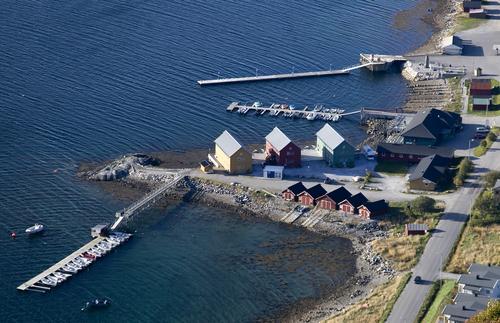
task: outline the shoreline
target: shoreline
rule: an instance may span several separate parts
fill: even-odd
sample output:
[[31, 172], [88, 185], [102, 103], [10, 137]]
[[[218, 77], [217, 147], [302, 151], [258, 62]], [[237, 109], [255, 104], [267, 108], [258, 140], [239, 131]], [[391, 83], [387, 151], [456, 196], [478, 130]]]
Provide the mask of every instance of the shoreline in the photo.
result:
[[[341, 286], [332, 289], [331, 286], [321, 286], [317, 292], [319, 296], [302, 299], [293, 303], [285, 305], [270, 317], [264, 316], [261, 321], [276, 320], [291, 322], [307, 322], [323, 320], [341, 312], [351, 305], [366, 297], [373, 288], [386, 281], [393, 278], [396, 273], [387, 261], [385, 261], [368, 246], [367, 242], [384, 235], [384, 232], [377, 225], [373, 226], [366, 225], [366, 221], [344, 222], [336, 215], [327, 216], [312, 228], [307, 228], [300, 225], [305, 219], [298, 221], [299, 227], [304, 230], [327, 237], [337, 237], [349, 240], [352, 246], [351, 255], [356, 257], [354, 270], [351, 278]], [[201, 204], [212, 207], [232, 210], [237, 215], [250, 219], [263, 219], [287, 225], [279, 220], [297, 205], [278, 198], [269, 198], [260, 192], [238, 185], [233, 186], [204, 179], [190, 177], [178, 183], [177, 188], [166, 195], [166, 203], [160, 202], [157, 207], [162, 208], [168, 205], [168, 201], [177, 201], [182, 200], [190, 203]], [[116, 181], [91, 181], [99, 187], [116, 198], [130, 200], [142, 195], [155, 187], [155, 182], [147, 179], [126, 178]]]

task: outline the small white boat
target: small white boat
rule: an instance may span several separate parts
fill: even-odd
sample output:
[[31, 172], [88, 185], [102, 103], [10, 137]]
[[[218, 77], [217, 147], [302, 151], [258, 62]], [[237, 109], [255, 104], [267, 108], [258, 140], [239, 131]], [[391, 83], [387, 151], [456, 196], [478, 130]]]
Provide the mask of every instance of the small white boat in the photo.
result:
[[44, 230], [44, 226], [41, 224], [36, 224], [26, 229], [25, 232], [28, 234], [35, 234], [43, 231]]
[[56, 278], [60, 279], [65, 280], [69, 277], [72, 275], [70, 275], [58, 272], [54, 272], [53, 274]]
[[66, 265], [72, 267], [70, 268], [75, 268], [77, 270], [81, 270], [83, 268], [80, 264], [73, 261], [69, 263]]
[[316, 119], [316, 113], [313, 112], [313, 113], [308, 114], [306, 118], [306, 119], [311, 121]]
[[74, 267], [67, 264], [68, 265], [63, 266], [62, 269], [63, 271], [71, 273], [77, 273], [78, 271], [78, 269]]
[[54, 280], [48, 276], [49, 277], [46, 277], [41, 279], [41, 283], [43, 283], [45, 285], [53, 286], [57, 286], [57, 281]]

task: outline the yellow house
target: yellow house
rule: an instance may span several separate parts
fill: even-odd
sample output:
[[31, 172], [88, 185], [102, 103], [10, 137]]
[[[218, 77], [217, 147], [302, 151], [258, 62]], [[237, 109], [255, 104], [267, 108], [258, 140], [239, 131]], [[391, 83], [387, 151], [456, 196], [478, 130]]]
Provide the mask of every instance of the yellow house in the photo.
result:
[[226, 171], [231, 174], [242, 174], [252, 172], [252, 154], [246, 150], [228, 131], [224, 131], [215, 141], [215, 158]]

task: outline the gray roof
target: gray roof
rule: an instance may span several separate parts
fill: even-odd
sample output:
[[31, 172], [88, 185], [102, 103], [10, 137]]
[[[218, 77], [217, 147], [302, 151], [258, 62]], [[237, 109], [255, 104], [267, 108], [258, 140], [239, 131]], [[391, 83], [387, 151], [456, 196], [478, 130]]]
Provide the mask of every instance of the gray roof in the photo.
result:
[[275, 127], [265, 138], [271, 145], [279, 151], [280, 151], [292, 141], [277, 127]]
[[485, 296], [479, 295], [477, 296], [472, 294], [464, 293], [458, 293], [455, 298], [454, 301], [455, 304], [465, 303], [469, 303], [470, 304], [475, 303], [482, 304], [486, 306], [491, 298]]
[[346, 140], [334, 129], [328, 124], [326, 123], [316, 134], [316, 135], [326, 146], [332, 150], [333, 150], [338, 146]]
[[426, 180], [430, 181], [437, 184], [445, 173], [448, 166], [451, 161], [450, 159], [437, 155], [432, 155], [421, 159], [414, 171], [410, 174], [409, 179], [411, 181], [416, 180], [422, 178]]
[[486, 265], [474, 263], [469, 266], [468, 272], [472, 274], [473, 273], [483, 273], [490, 272], [499, 275], [499, 279], [500, 277], [500, 266], [488, 265]]
[[450, 317], [450, 321], [459, 322], [465, 322], [469, 319], [480, 310], [484, 309], [485, 307], [481, 308], [477, 308], [469, 307], [465, 304], [448, 304], [450, 305], [446, 305], [443, 311], [444, 316], [445, 315], [449, 315]]
[[415, 114], [405, 129], [402, 134], [405, 137], [415, 137], [422, 138], [437, 139], [439, 135], [447, 130], [450, 130], [457, 127], [461, 124], [461, 118], [459, 114], [451, 112], [431, 108], [419, 112]]
[[428, 226], [429, 225], [425, 224], [409, 223], [411, 224], [407, 224], [407, 227], [408, 231], [426, 231], [428, 230]]
[[220, 147], [225, 154], [230, 157], [236, 153], [237, 151], [243, 147], [229, 132], [225, 130], [218, 138], [214, 141], [216, 145]]
[[462, 274], [459, 279], [457, 283], [464, 284], [466, 289], [476, 290], [479, 288], [494, 288], [500, 278], [500, 276], [490, 272], [481, 273]]
[[444, 147], [430, 147], [422, 145], [406, 144], [398, 144], [384, 143], [380, 143], [377, 147], [377, 153], [381, 154], [384, 153], [405, 154], [407, 155], [422, 156], [439, 155], [443, 157], [452, 158], [454, 157], [454, 151], [452, 148]]

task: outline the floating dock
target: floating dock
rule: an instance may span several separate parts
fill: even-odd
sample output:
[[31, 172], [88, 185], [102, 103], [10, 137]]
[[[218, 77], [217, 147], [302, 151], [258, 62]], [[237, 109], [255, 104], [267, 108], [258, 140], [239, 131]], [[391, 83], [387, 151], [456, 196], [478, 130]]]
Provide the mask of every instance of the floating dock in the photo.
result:
[[318, 71], [297, 73], [277, 74], [272, 75], [252, 76], [247, 77], [225, 78], [216, 79], [208, 80], [200, 80], [196, 82], [201, 86], [208, 85], [224, 84], [235, 83], [265, 81], [285, 79], [303, 78], [312, 77], [319, 77], [340, 75], [344, 75], [349, 74], [348, 70], [340, 69], [342, 70], [334, 70]]
[[292, 106], [285, 104], [272, 104], [269, 106], [263, 106], [257, 102], [251, 105], [241, 104], [238, 102], [232, 102], [226, 109], [226, 111], [231, 112], [237, 111], [241, 114], [245, 115], [250, 111], [255, 112], [255, 115], [265, 115], [266, 113], [271, 116], [278, 116], [283, 115], [284, 117], [295, 118], [303, 118], [311, 121], [315, 120], [332, 121], [339, 121], [342, 117], [361, 113], [361, 110], [345, 113], [344, 110], [337, 108], [326, 108], [322, 106], [317, 106], [312, 108], [308, 107], [301, 109], [297, 109]]
[[[36, 276], [18, 286], [17, 289], [23, 291], [35, 291], [44, 293], [59, 285], [72, 276], [77, 274], [79, 272], [73, 273], [67, 272], [62, 268], [82, 257], [85, 252], [89, 252], [92, 248], [96, 248], [100, 244], [106, 241], [108, 237], [100, 236], [95, 238], [86, 244], [63, 259]], [[55, 275], [53, 273], [64, 273], [67, 277], [62, 281], [58, 281], [56, 285], [50, 285], [42, 283], [42, 279]], [[131, 235], [127, 234], [125, 239], [117, 245], [116, 244], [110, 245], [111, 250], [107, 251], [105, 249], [101, 256], [97, 257], [92, 260], [88, 259], [89, 263], [81, 267], [78, 271], [85, 269], [89, 265], [111, 251], [116, 247], [128, 240]]]

